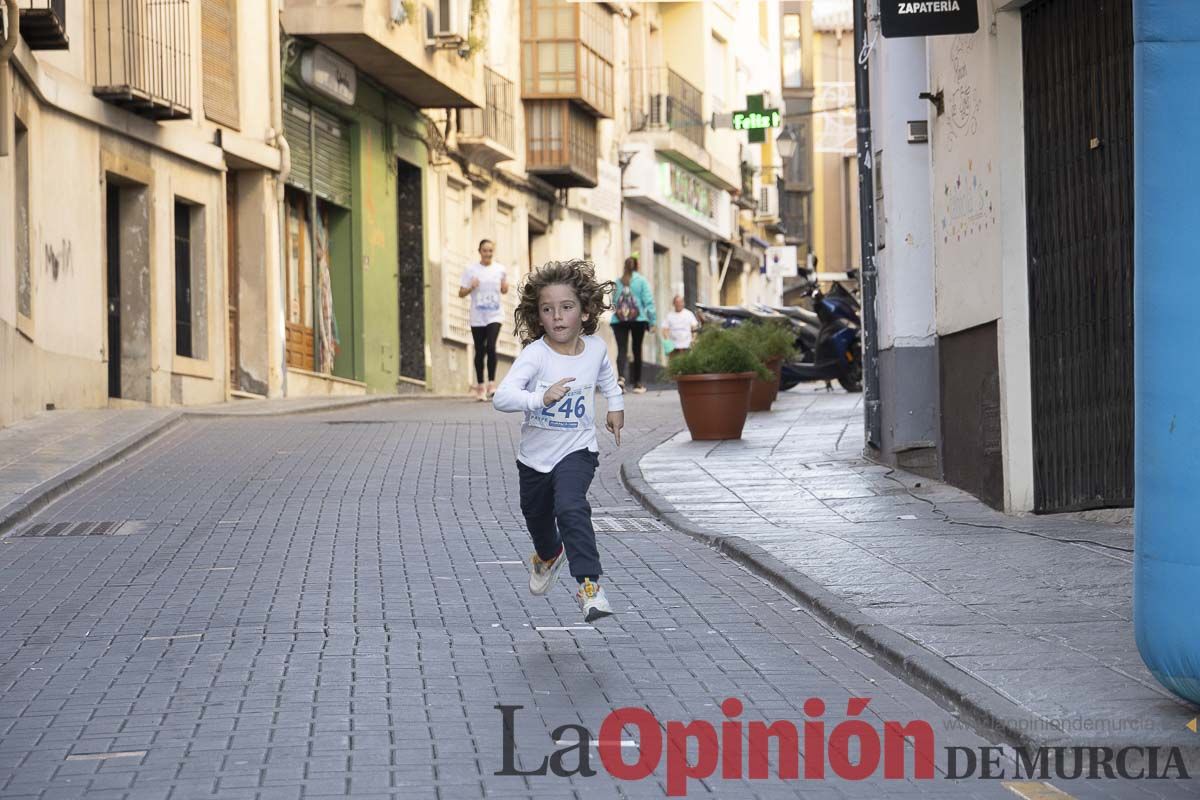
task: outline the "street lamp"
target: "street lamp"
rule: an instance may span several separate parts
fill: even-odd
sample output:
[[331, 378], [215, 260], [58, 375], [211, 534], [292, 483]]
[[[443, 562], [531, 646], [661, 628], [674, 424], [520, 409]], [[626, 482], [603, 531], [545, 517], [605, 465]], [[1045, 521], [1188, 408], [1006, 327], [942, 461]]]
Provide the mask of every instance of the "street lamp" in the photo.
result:
[[793, 129], [790, 125], [786, 125], [781, 131], [776, 138], [776, 144], [781, 160], [786, 161], [794, 156], [797, 148], [797, 141], [795, 133]]

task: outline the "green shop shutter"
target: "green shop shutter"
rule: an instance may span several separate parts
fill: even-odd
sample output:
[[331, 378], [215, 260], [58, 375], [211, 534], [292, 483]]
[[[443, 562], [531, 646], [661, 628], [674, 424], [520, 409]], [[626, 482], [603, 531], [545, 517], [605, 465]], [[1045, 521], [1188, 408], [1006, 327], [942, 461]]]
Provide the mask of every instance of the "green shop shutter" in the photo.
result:
[[352, 188], [351, 173], [351, 146], [348, 127], [342, 120], [318, 108], [312, 108], [315, 120], [314, 165], [314, 192], [320, 197], [334, 204], [347, 208], [351, 207]]
[[284, 127], [291, 154], [291, 170], [287, 183], [333, 204], [346, 208], [352, 208], [351, 147], [349, 125], [338, 117], [312, 105], [303, 98], [285, 91], [284, 104]]
[[290, 93], [285, 93], [283, 106], [284, 133], [290, 149], [291, 168], [286, 183], [309, 193], [312, 188], [312, 154], [310, 124], [310, 108], [307, 102]]

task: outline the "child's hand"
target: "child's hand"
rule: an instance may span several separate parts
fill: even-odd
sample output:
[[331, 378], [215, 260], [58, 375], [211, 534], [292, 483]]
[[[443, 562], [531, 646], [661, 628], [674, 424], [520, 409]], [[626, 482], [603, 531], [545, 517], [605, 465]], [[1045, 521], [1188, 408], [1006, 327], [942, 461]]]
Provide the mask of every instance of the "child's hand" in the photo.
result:
[[606, 419], [606, 429], [613, 434], [616, 445], [620, 446], [620, 433], [624, 423], [624, 411], [608, 411]]
[[568, 392], [566, 384], [574, 380], [574, 377], [567, 377], [561, 379], [548, 387], [543, 396], [543, 406], [549, 406], [561, 400]]

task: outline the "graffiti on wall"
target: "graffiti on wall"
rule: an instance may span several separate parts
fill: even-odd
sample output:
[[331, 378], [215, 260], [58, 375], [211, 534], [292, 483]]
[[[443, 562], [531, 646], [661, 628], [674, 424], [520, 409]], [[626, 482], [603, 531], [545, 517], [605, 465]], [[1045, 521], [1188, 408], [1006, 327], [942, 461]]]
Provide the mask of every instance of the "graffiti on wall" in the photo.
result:
[[60, 248], [56, 250], [52, 244], [45, 244], [45, 268], [50, 274], [53, 280], [57, 281], [61, 275], [65, 275], [73, 272], [72, 255], [72, 246], [69, 240], [63, 239]]
[[948, 104], [949, 127], [947, 138], [947, 149], [953, 151], [960, 138], [975, 136], [979, 129], [979, 115], [983, 104], [983, 100], [977, 87], [973, 84], [970, 66], [970, 56], [975, 44], [975, 36], [957, 36], [951, 48], [952, 87], [949, 93]]
[[966, 172], [958, 175], [952, 183], [944, 184], [942, 203], [944, 211], [941, 221], [941, 232], [944, 244], [954, 241], [959, 242], [991, 229], [996, 223], [995, 209], [989, 186], [993, 168], [990, 160], [980, 174], [976, 173], [974, 161], [968, 161]]

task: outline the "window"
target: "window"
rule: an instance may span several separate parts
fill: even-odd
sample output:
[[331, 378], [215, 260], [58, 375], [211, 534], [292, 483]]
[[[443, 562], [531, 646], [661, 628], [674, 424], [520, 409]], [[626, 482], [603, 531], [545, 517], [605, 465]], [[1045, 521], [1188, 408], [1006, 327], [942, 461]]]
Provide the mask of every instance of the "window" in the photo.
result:
[[583, 223], [583, 259], [588, 260], [592, 260], [592, 241], [594, 232], [594, 228], [591, 224]]
[[527, 168], [560, 187], [577, 186], [595, 187], [598, 181], [598, 149], [596, 120], [571, 101], [531, 101], [525, 103], [527, 143]]
[[176, 355], [193, 357], [191, 232], [191, 220], [190, 209], [186, 204], [176, 201], [174, 208], [175, 309]]
[[788, 189], [807, 189], [811, 187], [811, 163], [812, 157], [810, 145], [810, 127], [811, 117], [804, 117], [788, 121], [796, 135], [796, 148], [794, 156], [786, 162], [785, 179]]
[[613, 65], [614, 31], [611, 13], [606, 6], [594, 3], [571, 3], [564, 0], [521, 0], [522, 96], [528, 98], [567, 98], [580, 100], [596, 115], [609, 117], [613, 110]]
[[784, 14], [782, 37], [782, 50], [783, 88], [802, 88], [803, 82], [801, 39], [801, 17], [797, 14]]
[[685, 306], [689, 308], [694, 309], [698, 300], [698, 280], [699, 266], [698, 262], [684, 256], [682, 260], [683, 270], [683, 291]]
[[237, 36], [237, 0], [203, 0], [201, 9], [203, 98], [205, 115], [209, 120], [234, 129], [239, 128], [239, 98]]
[[28, 335], [33, 317], [33, 281], [30, 236], [29, 160], [29, 142], [26, 128], [17, 119], [15, 126], [14, 154], [15, 158], [15, 197], [14, 210], [18, 328], [25, 328]]
[[206, 293], [204, 208], [177, 199], [174, 204], [175, 350], [176, 355], [203, 360], [207, 358]]
[[710, 40], [710, 53], [709, 64], [708, 89], [712, 98], [714, 113], [723, 113], [726, 108], [727, 89], [726, 85], [727, 69], [727, 44], [714, 33]]

